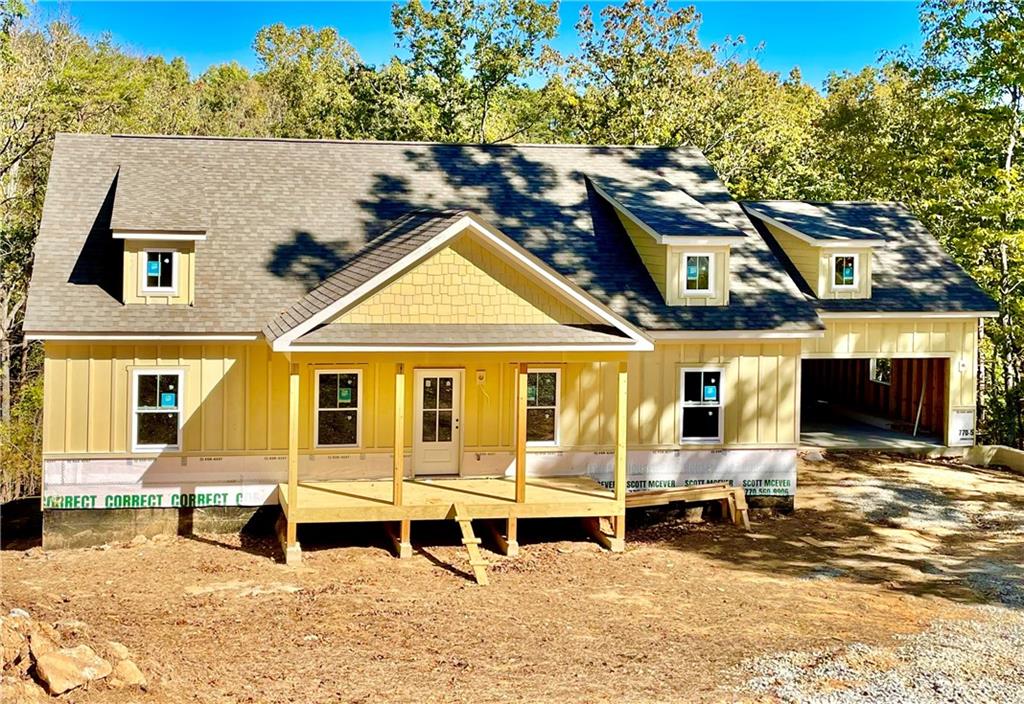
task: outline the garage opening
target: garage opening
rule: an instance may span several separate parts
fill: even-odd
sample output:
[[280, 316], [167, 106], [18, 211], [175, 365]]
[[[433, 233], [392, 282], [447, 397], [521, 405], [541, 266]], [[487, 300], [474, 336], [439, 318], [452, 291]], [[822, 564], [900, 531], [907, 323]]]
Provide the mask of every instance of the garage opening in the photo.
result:
[[873, 359], [806, 359], [802, 361], [801, 400], [801, 444], [823, 448], [902, 449], [922, 449], [942, 445], [945, 429], [947, 360], [928, 358], [877, 358]]

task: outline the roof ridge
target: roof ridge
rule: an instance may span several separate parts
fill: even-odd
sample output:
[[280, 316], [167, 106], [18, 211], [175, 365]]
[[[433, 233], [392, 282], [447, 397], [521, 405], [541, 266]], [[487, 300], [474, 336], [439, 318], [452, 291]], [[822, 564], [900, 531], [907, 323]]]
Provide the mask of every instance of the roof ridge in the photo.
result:
[[622, 144], [586, 144], [559, 142], [548, 143], [530, 142], [503, 142], [489, 143], [400, 140], [305, 138], [262, 136], [179, 135], [173, 134], [91, 133], [58, 132], [62, 135], [89, 136], [99, 136], [117, 139], [212, 141], [237, 142], [264, 142], [357, 145], [430, 146], [453, 147], [468, 147], [484, 149], [553, 148], [588, 149], [682, 150], [701, 152], [698, 148], [692, 145]]

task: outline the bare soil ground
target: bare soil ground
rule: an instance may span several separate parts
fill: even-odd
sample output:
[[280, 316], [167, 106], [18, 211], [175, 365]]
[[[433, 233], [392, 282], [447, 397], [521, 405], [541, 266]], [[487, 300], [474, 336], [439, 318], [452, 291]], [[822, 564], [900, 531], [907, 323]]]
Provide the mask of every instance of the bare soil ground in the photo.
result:
[[[972, 623], [1024, 610], [1024, 476], [862, 454], [834, 454], [824, 463], [801, 463], [797, 512], [787, 517], [756, 516], [751, 534], [722, 523], [689, 524], [678, 515], [631, 514], [626, 553], [613, 556], [587, 541], [572, 522], [523, 523], [523, 554], [511, 560], [488, 552], [492, 586], [480, 588], [467, 579], [468, 566], [453, 525], [414, 526], [415, 556], [402, 562], [389, 555], [379, 526], [331, 526], [299, 534], [305, 548], [302, 568], [278, 565], [273, 541], [206, 535], [54, 553], [5, 551], [0, 557], [3, 585], [0, 607], [24, 609], [45, 622], [73, 621], [82, 640], [124, 642], [150, 680], [149, 690], [127, 694], [98, 682], [61, 697], [68, 702], [533, 702], [777, 701], [793, 699], [759, 663], [791, 653], [828, 653], [860, 643], [879, 653], [938, 624]], [[891, 658], [877, 656], [877, 670], [888, 669]], [[980, 617], [976, 604], [995, 605]]]

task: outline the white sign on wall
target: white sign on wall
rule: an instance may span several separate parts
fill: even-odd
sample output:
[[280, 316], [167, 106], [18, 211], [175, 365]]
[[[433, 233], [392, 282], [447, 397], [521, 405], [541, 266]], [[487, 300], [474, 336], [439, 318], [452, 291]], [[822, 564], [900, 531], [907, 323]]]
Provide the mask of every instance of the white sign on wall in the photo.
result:
[[975, 443], [975, 411], [972, 407], [965, 409], [953, 409], [950, 416], [948, 444], [951, 446], [973, 446]]

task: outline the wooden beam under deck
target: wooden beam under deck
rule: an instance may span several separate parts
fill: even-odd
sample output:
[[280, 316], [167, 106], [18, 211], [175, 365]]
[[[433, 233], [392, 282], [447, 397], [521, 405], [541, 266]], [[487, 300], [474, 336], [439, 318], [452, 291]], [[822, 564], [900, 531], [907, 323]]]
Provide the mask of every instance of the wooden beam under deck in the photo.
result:
[[447, 519], [453, 502], [459, 501], [475, 519], [556, 518], [614, 516], [621, 511], [613, 493], [587, 477], [561, 477], [529, 480], [531, 502], [523, 503], [516, 502], [516, 482], [505, 479], [404, 480], [403, 504], [397, 507], [391, 503], [392, 481], [301, 482], [298, 487], [299, 509], [287, 509], [289, 523], [399, 521]]

